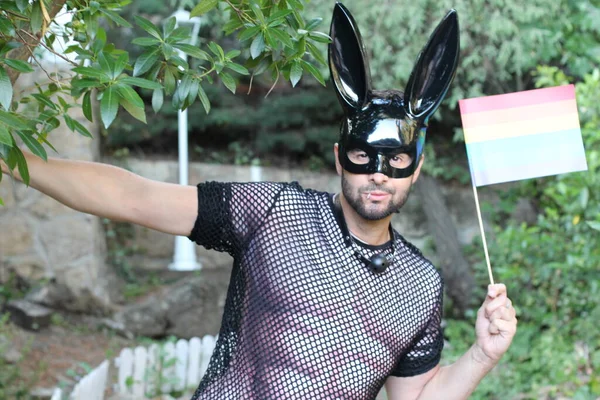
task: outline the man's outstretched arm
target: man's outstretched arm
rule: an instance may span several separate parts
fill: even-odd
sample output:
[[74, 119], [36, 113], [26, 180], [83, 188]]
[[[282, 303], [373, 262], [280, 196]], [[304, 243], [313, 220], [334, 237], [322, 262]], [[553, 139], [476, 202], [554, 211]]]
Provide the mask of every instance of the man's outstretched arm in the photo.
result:
[[476, 329], [477, 341], [461, 358], [451, 365], [442, 367], [438, 366], [423, 374], [409, 378], [389, 377], [386, 382], [386, 388], [389, 400], [418, 400], [439, 399], [450, 400], [467, 399], [487, 373], [493, 369], [510, 345], [515, 334], [517, 322], [514, 309], [506, 293], [506, 288], [504, 284], [489, 285], [487, 297], [477, 314]]
[[[129, 222], [167, 233], [179, 235], [189, 235], [193, 227], [198, 212], [197, 189], [193, 186], [185, 186], [154, 181], [140, 176], [118, 167], [100, 163], [49, 158], [48, 163], [29, 153], [25, 153], [30, 175], [30, 186], [75, 210], [118, 221]], [[8, 173], [8, 166], [0, 161], [2, 172]], [[21, 179], [16, 169], [13, 174], [16, 178]]]

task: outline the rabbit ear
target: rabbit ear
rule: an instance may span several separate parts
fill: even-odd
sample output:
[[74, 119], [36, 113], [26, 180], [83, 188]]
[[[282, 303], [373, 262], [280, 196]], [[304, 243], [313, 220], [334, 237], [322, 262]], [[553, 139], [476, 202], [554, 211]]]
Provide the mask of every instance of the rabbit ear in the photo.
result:
[[340, 102], [347, 113], [351, 113], [362, 108], [366, 101], [371, 85], [371, 81], [368, 61], [359, 30], [357, 25], [347, 8], [338, 2], [334, 8], [330, 31], [332, 41], [329, 45], [329, 65], [332, 79]]
[[443, 99], [455, 75], [457, 67], [460, 49], [459, 40], [459, 28], [457, 12], [454, 10], [450, 10], [431, 35], [428, 42], [419, 55], [406, 87], [404, 100], [407, 111], [412, 117], [425, 121], [434, 113]]

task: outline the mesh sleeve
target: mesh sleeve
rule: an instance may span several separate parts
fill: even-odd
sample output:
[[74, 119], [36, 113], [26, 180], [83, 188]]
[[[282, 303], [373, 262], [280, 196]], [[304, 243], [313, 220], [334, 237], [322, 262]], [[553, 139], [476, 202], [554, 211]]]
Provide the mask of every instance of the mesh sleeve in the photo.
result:
[[444, 343], [443, 336], [443, 331], [441, 325], [442, 311], [443, 307], [442, 300], [442, 289], [440, 286], [439, 293], [439, 300], [436, 301], [431, 317], [420, 335], [416, 338], [415, 343], [399, 360], [395, 368], [390, 375], [398, 377], [406, 377], [415, 376], [426, 372], [432, 369], [439, 363]]
[[205, 182], [197, 185], [198, 205], [198, 214], [193, 229], [188, 238], [198, 244], [210, 249], [223, 252], [227, 252], [233, 255], [242, 247], [245, 242], [267, 217], [281, 191], [284, 189], [284, 185], [270, 182], [250, 183], [235, 183]]

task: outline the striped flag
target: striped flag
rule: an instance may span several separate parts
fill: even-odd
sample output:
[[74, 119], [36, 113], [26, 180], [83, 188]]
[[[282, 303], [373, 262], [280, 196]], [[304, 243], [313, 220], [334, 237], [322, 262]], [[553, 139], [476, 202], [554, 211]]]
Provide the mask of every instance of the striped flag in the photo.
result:
[[574, 85], [567, 85], [507, 94], [460, 100], [459, 104], [471, 174], [475, 186], [480, 186], [571, 172], [587, 170], [587, 166], [579, 122]]

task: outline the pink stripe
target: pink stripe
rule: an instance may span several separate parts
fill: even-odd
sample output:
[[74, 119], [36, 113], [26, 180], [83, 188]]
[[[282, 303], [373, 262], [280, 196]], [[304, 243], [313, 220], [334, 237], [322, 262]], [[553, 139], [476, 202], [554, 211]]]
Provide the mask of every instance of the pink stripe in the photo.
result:
[[461, 115], [463, 128], [466, 129], [508, 123], [515, 123], [523, 121], [536, 120], [574, 114], [578, 115], [577, 106], [575, 100], [567, 100], [565, 101], [547, 103], [533, 106], [489, 111], [480, 113], [470, 113]]
[[459, 100], [459, 105], [461, 114], [489, 111], [510, 108], [514, 108], [572, 99], [575, 99], [575, 95], [574, 84], [555, 87], [538, 89], [513, 93], [475, 98]]

